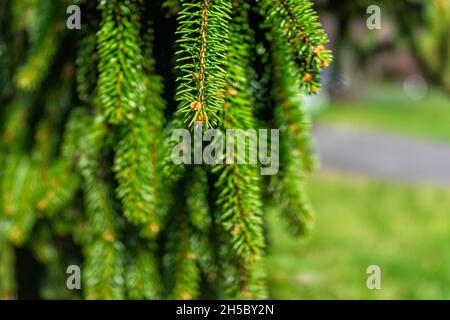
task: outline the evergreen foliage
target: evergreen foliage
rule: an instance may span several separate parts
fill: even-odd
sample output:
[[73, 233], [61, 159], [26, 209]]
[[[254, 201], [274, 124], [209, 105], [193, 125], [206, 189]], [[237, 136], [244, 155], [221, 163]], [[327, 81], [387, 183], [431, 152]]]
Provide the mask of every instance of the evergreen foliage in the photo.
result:
[[[331, 62], [331, 53], [324, 48], [327, 39], [309, 0], [250, 1], [212, 0], [149, 1], [137, 0], [78, 0], [82, 13], [82, 30], [65, 29], [66, 9], [70, 1], [0, 0], [0, 298], [15, 298], [21, 289], [16, 262], [25, 254], [32, 255], [36, 264], [45, 271], [36, 281], [40, 291], [27, 293], [31, 297], [107, 299], [214, 298], [259, 299], [270, 297], [265, 282], [265, 208], [275, 200], [294, 234], [303, 234], [312, 228], [313, 215], [305, 190], [305, 174], [314, 167], [315, 161], [309, 135], [309, 119], [301, 102], [301, 95], [316, 92], [320, 86], [320, 72]], [[204, 128], [237, 129], [281, 128], [280, 173], [269, 179], [260, 175], [260, 165], [222, 162], [211, 165], [174, 165], [170, 157], [174, 142], [169, 139], [174, 129], [193, 129], [195, 122]], [[72, 264], [81, 265], [83, 286], [82, 292], [66, 290], [65, 269]], [[247, 141], [238, 147], [249, 153], [251, 146]]]

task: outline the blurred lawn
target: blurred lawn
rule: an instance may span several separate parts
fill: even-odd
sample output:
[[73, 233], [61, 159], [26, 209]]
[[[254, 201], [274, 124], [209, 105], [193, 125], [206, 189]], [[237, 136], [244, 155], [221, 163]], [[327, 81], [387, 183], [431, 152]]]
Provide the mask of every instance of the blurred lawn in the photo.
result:
[[450, 141], [450, 99], [448, 95], [436, 90], [430, 90], [426, 96], [421, 100], [417, 101], [409, 99], [398, 84], [390, 84], [379, 88], [368, 90], [357, 101], [334, 102], [316, 117], [322, 123], [329, 123], [329, 122], [365, 128], [384, 130], [420, 137], [431, 138], [447, 141]]
[[[321, 173], [314, 175], [310, 182], [310, 193], [317, 212], [316, 230], [308, 240], [296, 240], [286, 233], [283, 225], [277, 224], [278, 218], [270, 213], [271, 228], [268, 233], [271, 244], [269, 258], [269, 283], [274, 298], [281, 299], [450, 299], [450, 190], [421, 186], [412, 186], [380, 182], [373, 182]], [[366, 285], [366, 267], [372, 264], [380, 265], [382, 272], [382, 290], [367, 290]]]

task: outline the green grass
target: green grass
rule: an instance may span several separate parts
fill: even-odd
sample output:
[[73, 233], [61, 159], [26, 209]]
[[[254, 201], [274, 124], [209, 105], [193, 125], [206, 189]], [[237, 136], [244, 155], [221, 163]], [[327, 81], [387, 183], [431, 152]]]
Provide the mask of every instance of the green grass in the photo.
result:
[[334, 123], [348, 125], [365, 128], [387, 131], [420, 137], [431, 138], [439, 140], [450, 141], [450, 98], [446, 95], [440, 92], [432, 91], [422, 100], [416, 101], [408, 99], [398, 87], [393, 85], [390, 87], [386, 87], [365, 95], [360, 99], [356, 101], [344, 102], [334, 102], [318, 116], [318, 121], [326, 123]]
[[[298, 240], [285, 233], [284, 226], [277, 223], [278, 219], [273, 213], [268, 216], [271, 221], [269, 235], [271, 246], [268, 262], [269, 274], [269, 284], [274, 298], [279, 299], [450, 299], [450, 190], [420, 186], [413, 186], [353, 179], [347, 177], [319, 174], [310, 181], [310, 192], [317, 211], [316, 229], [308, 240]], [[382, 290], [368, 290], [366, 286], [366, 268], [371, 264], [380, 265], [382, 274]]]

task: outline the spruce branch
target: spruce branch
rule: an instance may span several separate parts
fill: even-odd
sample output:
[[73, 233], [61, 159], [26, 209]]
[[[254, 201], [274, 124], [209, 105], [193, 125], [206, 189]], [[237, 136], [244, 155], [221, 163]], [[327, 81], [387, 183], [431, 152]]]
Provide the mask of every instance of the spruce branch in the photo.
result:
[[[264, 246], [264, 241], [262, 228], [261, 195], [259, 174], [258, 169], [255, 165], [237, 164], [237, 154], [233, 152], [233, 163], [226, 163], [222, 165], [218, 165], [212, 170], [218, 177], [215, 186], [217, 190], [217, 204], [224, 228], [229, 233], [233, 248], [243, 259], [250, 259], [261, 254], [261, 250]], [[249, 27], [246, 23], [246, 13], [237, 14], [231, 24], [229, 59], [227, 74], [228, 89], [226, 95], [226, 101], [224, 107], [222, 125], [223, 129], [251, 129], [255, 127], [252, 108], [252, 99], [250, 95], [250, 74], [251, 36]], [[251, 152], [250, 147], [246, 139], [246, 155]]]
[[209, 280], [213, 281], [216, 279], [218, 270], [214, 263], [211, 233], [213, 226], [211, 214], [208, 199], [208, 190], [209, 184], [206, 167], [198, 166], [194, 166], [189, 175], [185, 193], [186, 201], [186, 207], [188, 214], [189, 223], [193, 228], [192, 238], [194, 253], [196, 259], [199, 267], [202, 272]]
[[0, 219], [0, 233], [5, 235], [10, 243], [17, 245], [23, 245], [28, 239], [36, 219], [36, 213], [34, 209], [36, 202], [36, 192], [38, 184], [38, 169], [32, 163], [30, 159], [23, 154], [9, 154], [3, 162], [5, 168], [0, 183], [0, 191], [2, 195], [2, 201], [0, 209], [1, 214]]
[[230, 18], [231, 0], [199, 0], [191, 1], [181, 0], [182, 9], [178, 14], [179, 26], [176, 33], [181, 37], [176, 41], [180, 49], [177, 53], [177, 68], [180, 73], [177, 80], [178, 84], [177, 99], [179, 103], [178, 112], [185, 114], [184, 121], [189, 127], [195, 122], [205, 123], [206, 127], [215, 127], [219, 120], [218, 114], [222, 108], [224, 96], [225, 72], [224, 66], [227, 60], [228, 34], [228, 25]]
[[[38, 34], [35, 40], [25, 63], [20, 68], [15, 76], [15, 81], [16, 85], [20, 90], [29, 91], [35, 90], [43, 81], [47, 75], [52, 62], [66, 34], [64, 22], [56, 13], [61, 7], [57, 2], [49, 1], [41, 1], [36, 9], [36, 14], [42, 17], [39, 24], [37, 33], [30, 31], [30, 34]], [[37, 27], [33, 25], [32, 28]]]
[[331, 55], [331, 51], [325, 49], [325, 46], [328, 42], [328, 38], [319, 22], [317, 14], [312, 8], [313, 4], [308, 0], [258, 0], [269, 25], [272, 30], [273, 37], [280, 37], [287, 43], [289, 43], [289, 51], [293, 51], [295, 60], [300, 72], [300, 84], [306, 93], [317, 93], [320, 86], [320, 74], [321, 70], [328, 67], [332, 59]]
[[303, 106], [300, 98], [298, 73], [286, 48], [286, 43], [279, 39], [273, 39], [273, 62], [274, 94], [277, 100], [277, 105], [275, 111], [275, 121], [280, 130], [281, 139], [280, 148], [280, 162], [281, 166], [277, 185], [278, 189], [276, 202], [280, 205], [280, 211], [286, 219], [290, 229], [296, 234], [301, 235], [309, 232], [314, 221], [313, 212], [305, 188], [305, 172], [314, 168], [316, 163], [312, 149], [310, 137], [310, 125], [309, 118]]
[[163, 126], [162, 113], [164, 102], [160, 97], [162, 88], [161, 78], [157, 76], [150, 76], [146, 81], [148, 96], [146, 100], [146, 105], [150, 109], [146, 112], [138, 114], [131, 123], [118, 129], [118, 143], [115, 148], [116, 152], [113, 170], [119, 183], [117, 190], [117, 195], [122, 201], [125, 217], [131, 222], [144, 227], [143, 232], [153, 238], [159, 232], [164, 214], [165, 209], [164, 196], [165, 190], [163, 182], [164, 177], [160, 169], [161, 155], [161, 147], [157, 144], [159, 132]]
[[122, 1], [116, 0], [103, 0], [98, 4], [103, 16], [97, 38], [97, 46], [99, 57], [98, 67], [99, 75], [97, 88], [98, 98], [102, 112], [108, 122], [112, 124], [122, 124], [134, 119], [136, 111], [143, 111], [143, 104], [145, 87], [144, 86], [144, 74], [142, 68], [142, 52], [140, 46], [140, 25], [138, 20], [139, 14], [139, 8], [137, 1], [129, 0]]
[[128, 261], [126, 269], [126, 275], [127, 297], [131, 299], [161, 299], [163, 291], [162, 284], [162, 280], [159, 273], [156, 257], [156, 248], [154, 244], [150, 243], [143, 243], [138, 241], [130, 251], [128, 255]]
[[79, 169], [84, 180], [83, 187], [84, 187], [86, 212], [89, 231], [89, 236], [84, 239], [83, 247], [86, 259], [85, 264], [85, 277], [86, 297], [90, 299], [118, 299], [123, 298], [125, 293], [124, 272], [124, 246], [118, 237], [122, 223], [117, 215], [112, 197], [113, 193], [110, 186], [105, 179], [105, 175], [102, 171], [101, 156], [104, 149], [104, 141], [109, 134], [102, 118], [99, 118], [93, 123], [86, 117], [84, 127], [90, 130], [82, 135], [84, 141], [79, 162]]
[[195, 245], [192, 228], [188, 222], [185, 214], [179, 218], [178, 223], [174, 225], [177, 229], [170, 233], [170, 237], [168, 240], [167, 253], [163, 260], [166, 271], [166, 276], [170, 277], [171, 288], [168, 296], [170, 299], [185, 300], [197, 299], [200, 292], [199, 283], [200, 285], [200, 270], [195, 252]]
[[76, 70], [77, 90], [80, 100], [87, 105], [91, 103], [96, 94], [95, 90], [97, 81], [97, 62], [98, 58], [97, 47], [97, 36], [96, 32], [98, 29], [99, 22], [93, 9], [94, 5], [92, 1], [87, 3], [85, 10], [87, 17], [85, 18], [88, 22], [83, 25], [80, 33], [77, 51], [77, 56], [75, 61], [76, 65]]
[[79, 175], [76, 171], [76, 164], [79, 158], [80, 152], [80, 143], [78, 140], [84, 129], [82, 126], [86, 114], [84, 110], [80, 108], [72, 111], [66, 126], [66, 130], [64, 134], [61, 156], [46, 172], [47, 176], [44, 184], [41, 188], [41, 194], [37, 203], [37, 210], [50, 217], [66, 207], [74, 198], [80, 186], [81, 180]]
[[17, 296], [17, 287], [15, 271], [15, 262], [16, 258], [15, 253], [13, 246], [8, 243], [3, 237], [0, 237], [0, 299], [2, 300], [15, 299]]

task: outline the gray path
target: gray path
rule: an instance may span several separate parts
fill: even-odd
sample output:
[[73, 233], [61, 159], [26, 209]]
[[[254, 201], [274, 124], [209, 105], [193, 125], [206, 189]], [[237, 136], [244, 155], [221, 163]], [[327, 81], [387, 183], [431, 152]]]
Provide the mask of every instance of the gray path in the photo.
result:
[[313, 130], [316, 147], [321, 159], [322, 168], [335, 170], [354, 174], [399, 180], [409, 182], [445, 185], [450, 186], [450, 144], [418, 139], [383, 133], [367, 131], [344, 127], [330, 126], [319, 126]]

